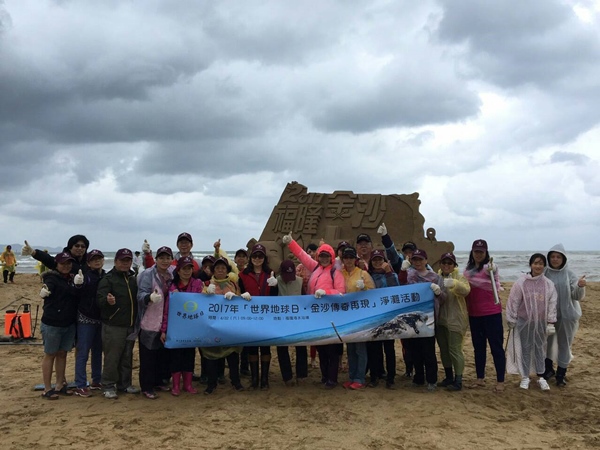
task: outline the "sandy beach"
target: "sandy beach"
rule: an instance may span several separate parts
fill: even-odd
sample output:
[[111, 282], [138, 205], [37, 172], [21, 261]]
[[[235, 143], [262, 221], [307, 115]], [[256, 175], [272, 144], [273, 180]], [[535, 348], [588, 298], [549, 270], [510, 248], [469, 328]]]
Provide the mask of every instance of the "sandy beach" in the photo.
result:
[[[0, 345], [1, 405], [0, 431], [5, 449], [85, 448], [106, 449], [134, 448], [259, 449], [518, 449], [600, 448], [600, 379], [598, 375], [600, 354], [600, 283], [588, 283], [580, 328], [573, 347], [575, 357], [568, 371], [569, 386], [559, 389], [551, 382], [551, 391], [543, 392], [533, 385], [527, 392], [518, 388], [518, 376], [507, 376], [506, 391], [495, 394], [491, 355], [488, 360], [488, 385], [482, 389], [450, 392], [440, 389], [433, 393], [412, 387], [409, 380], [397, 377], [396, 390], [386, 390], [384, 385], [360, 391], [347, 391], [340, 387], [326, 392], [319, 386], [319, 369], [311, 369], [308, 381], [302, 386], [286, 387], [281, 380], [276, 358], [271, 366], [271, 390], [235, 392], [229, 385], [221, 385], [212, 396], [183, 394], [178, 399], [165, 392], [154, 402], [136, 395], [121, 394], [117, 401], [104, 399], [97, 391], [92, 398], [62, 397], [57, 401], [46, 401], [32, 388], [41, 381], [41, 361], [44, 348], [40, 345]], [[4, 322], [4, 311], [25, 303], [41, 305], [39, 276], [31, 274], [18, 274], [14, 284], [0, 284], [0, 321]], [[475, 378], [472, 347], [468, 335], [465, 346], [467, 365], [464, 376], [466, 385]], [[68, 356], [67, 375], [70, 382], [74, 376], [74, 351]], [[511, 283], [505, 283], [501, 297], [505, 303]], [[137, 347], [136, 343], [133, 379], [137, 382]], [[403, 361], [399, 358], [397, 364], [398, 374], [403, 373]], [[35, 344], [42, 343], [38, 323]], [[345, 381], [346, 373], [340, 373], [340, 381]], [[241, 379], [246, 386], [249, 379]]]

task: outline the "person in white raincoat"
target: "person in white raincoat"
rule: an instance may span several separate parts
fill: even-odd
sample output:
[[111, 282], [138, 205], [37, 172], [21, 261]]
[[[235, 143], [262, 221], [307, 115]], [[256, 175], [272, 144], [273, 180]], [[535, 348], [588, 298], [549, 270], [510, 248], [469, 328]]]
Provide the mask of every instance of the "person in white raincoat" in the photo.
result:
[[[544, 376], [547, 380], [556, 374], [556, 385], [561, 387], [566, 385], [566, 373], [568, 366], [572, 359], [571, 346], [579, 326], [579, 322], [582, 312], [579, 301], [584, 299], [586, 282], [585, 275], [579, 278], [568, 268], [566, 252], [562, 244], [557, 244], [548, 251], [548, 266], [545, 271], [545, 276], [553, 282], [556, 288], [558, 296], [556, 334], [549, 337], [545, 363], [546, 369]], [[557, 362], [557, 368], [555, 373], [552, 362]]]
[[507, 350], [507, 372], [521, 375], [520, 389], [529, 389], [530, 380], [529, 376], [533, 371], [539, 376], [538, 383], [542, 390], [549, 390], [548, 382], [543, 378], [546, 350], [547, 336], [555, 333], [557, 294], [553, 282], [544, 276], [544, 271], [547, 264], [546, 257], [539, 252], [531, 256], [529, 263], [531, 271], [520, 278], [511, 289], [506, 307], [506, 319], [510, 332]]

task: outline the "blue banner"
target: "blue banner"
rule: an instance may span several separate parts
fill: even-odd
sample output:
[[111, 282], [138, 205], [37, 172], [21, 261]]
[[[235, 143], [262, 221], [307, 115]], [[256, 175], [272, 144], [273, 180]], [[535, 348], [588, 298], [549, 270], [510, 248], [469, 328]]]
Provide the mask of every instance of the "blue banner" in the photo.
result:
[[197, 294], [175, 292], [170, 295], [167, 333], [165, 347], [171, 348], [230, 346], [316, 345], [418, 337], [430, 337], [434, 335], [434, 297], [429, 283], [423, 283], [363, 291], [341, 295], [330, 295], [318, 299], [311, 295], [268, 297], [253, 297], [249, 302], [238, 296], [228, 301], [221, 295]]

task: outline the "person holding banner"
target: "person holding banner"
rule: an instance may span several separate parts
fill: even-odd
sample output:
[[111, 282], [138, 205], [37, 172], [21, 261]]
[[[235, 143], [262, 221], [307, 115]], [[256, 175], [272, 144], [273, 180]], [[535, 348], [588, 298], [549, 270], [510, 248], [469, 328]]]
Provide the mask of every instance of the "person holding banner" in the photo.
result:
[[[247, 267], [239, 275], [239, 287], [243, 297], [247, 300], [251, 300], [252, 296], [278, 296], [277, 281], [273, 272], [269, 266], [265, 247], [261, 244], [255, 244], [250, 253], [250, 260]], [[251, 379], [251, 389], [258, 389], [260, 379], [260, 389], [265, 390], [269, 389], [269, 372], [271, 357], [270, 346], [260, 346], [260, 378], [259, 376], [259, 347], [248, 347], [248, 357], [250, 365]]]
[[[375, 284], [369, 273], [361, 269], [356, 265], [358, 257], [356, 250], [350, 246], [343, 249], [342, 260], [343, 265], [342, 272], [345, 282], [346, 293], [352, 292], [356, 292], [375, 288]], [[349, 380], [344, 383], [343, 387], [347, 389], [357, 390], [366, 388], [367, 350], [367, 342], [347, 343], [348, 366]]]
[[[313, 295], [317, 298], [321, 298], [325, 295], [337, 295], [345, 293], [345, 282], [342, 274], [334, 268], [335, 253], [332, 247], [327, 244], [322, 244], [317, 250], [317, 260], [315, 260], [303, 250], [301, 246], [292, 239], [291, 232], [287, 235], [283, 236], [282, 241], [299, 260], [306, 267], [312, 271], [308, 284], [308, 294]], [[332, 389], [336, 387], [338, 383], [339, 359], [339, 344], [317, 345], [321, 372], [321, 381], [326, 389]]]
[[[208, 379], [207, 387], [204, 393], [208, 395], [212, 394], [217, 386], [220, 369], [224, 364], [223, 358], [226, 358], [228, 364], [231, 383], [235, 390], [240, 391], [244, 389], [240, 382], [239, 363], [239, 357], [242, 347], [229, 347], [222, 346], [218, 347], [206, 347], [202, 348], [202, 354], [206, 361], [206, 371]], [[213, 275], [208, 286], [205, 286], [203, 293], [210, 294], [223, 295], [227, 300], [231, 300], [235, 296], [240, 295], [240, 290], [237, 284], [232, 279], [232, 269], [227, 259], [220, 257], [215, 260], [213, 267]]]
[[466, 297], [475, 361], [477, 380], [469, 388], [476, 388], [485, 386], [485, 375], [487, 348], [488, 342], [491, 350], [496, 373], [496, 381], [495, 392], [504, 392], [504, 385], [506, 366], [506, 359], [503, 344], [504, 333], [502, 319], [502, 306], [500, 302], [496, 302], [490, 274], [492, 274], [496, 285], [496, 290], [500, 289], [497, 266], [491, 262], [487, 242], [481, 238], [473, 242], [472, 248], [464, 275], [471, 286], [470, 292]]
[[[395, 340], [391, 339], [380, 341], [367, 341], [368, 364], [379, 368], [383, 367], [383, 355], [385, 352], [386, 388], [390, 389], [394, 389], [396, 370]], [[399, 286], [399, 280], [391, 265], [385, 259], [385, 253], [381, 250], [376, 249], [372, 251], [369, 263], [369, 273], [373, 279], [376, 288], [383, 288], [393, 286]], [[378, 384], [378, 377], [375, 371], [371, 370], [371, 378], [369, 386], [375, 388]]]
[[468, 326], [468, 315], [465, 297], [470, 291], [470, 285], [464, 276], [459, 273], [457, 261], [454, 254], [450, 252], [443, 254], [440, 258], [440, 269], [438, 273], [443, 277], [443, 289], [447, 295], [447, 300], [440, 305], [436, 326], [436, 337], [440, 350], [440, 354], [446, 377], [437, 385], [452, 391], [460, 391], [462, 387], [462, 381], [465, 364], [463, 347], [464, 339]]
[[164, 346], [161, 337], [161, 330], [165, 300], [168, 296], [169, 288], [173, 278], [171, 267], [173, 259], [173, 253], [169, 247], [164, 246], [157, 249], [155, 265], [139, 274], [137, 299], [140, 324], [139, 345], [139, 356], [140, 362], [139, 377], [142, 394], [149, 399], [157, 399], [157, 394], [154, 390], [166, 391], [170, 390], [163, 380], [169, 379], [168, 364], [168, 351]]
[[[305, 294], [308, 290], [308, 283], [311, 273], [304, 265], [300, 263], [296, 267], [296, 276], [302, 279], [302, 290]], [[311, 243], [306, 246], [305, 250], [315, 261], [317, 256], [316, 252], [319, 247], [315, 244]], [[317, 351], [316, 346], [310, 346], [310, 363], [311, 367], [315, 368], [317, 367], [316, 356]]]
[[[296, 268], [293, 261], [289, 260], [282, 260], [277, 278], [278, 296], [300, 295], [304, 295], [303, 284], [303, 279], [296, 275]], [[288, 346], [277, 346], [277, 352], [279, 365], [283, 380], [286, 386], [294, 386], [291, 361]], [[296, 384], [300, 385], [308, 376], [307, 350], [306, 346], [296, 346]]]
[[[413, 358], [415, 374], [413, 380], [413, 385], [421, 386], [427, 381], [427, 390], [431, 392], [436, 389], [437, 377], [437, 362], [435, 350], [435, 336], [431, 337], [420, 337], [407, 339], [406, 343]], [[440, 305], [446, 301], [446, 292], [442, 291], [441, 287], [443, 283], [441, 276], [434, 272], [427, 264], [427, 254], [424, 250], [416, 249], [413, 253], [411, 260], [412, 267], [408, 270], [408, 274], [407, 278], [408, 284], [423, 283], [429, 283], [435, 297], [434, 306], [436, 323]]]
[[553, 282], [544, 276], [544, 272], [547, 262], [546, 258], [541, 252], [532, 255], [529, 261], [530, 272], [524, 275], [515, 282], [511, 288], [506, 307], [506, 319], [510, 332], [507, 350], [507, 372], [521, 375], [520, 389], [528, 389], [530, 384], [530, 374], [533, 370], [538, 376], [538, 384], [543, 391], [551, 390], [544, 376], [547, 337], [555, 333], [557, 294]]
[[[178, 258], [172, 282], [169, 287], [169, 294], [165, 299], [161, 328], [161, 341], [164, 345], [168, 328], [168, 320], [170, 295], [174, 292], [202, 293], [205, 284], [199, 279], [192, 276], [196, 268], [193, 257], [190, 255]], [[175, 348], [168, 350], [169, 356], [169, 363], [172, 381], [171, 395], [176, 396], [180, 396], [182, 380], [183, 378], [183, 391], [193, 394], [199, 392], [192, 386], [193, 371], [195, 364], [195, 348]]]

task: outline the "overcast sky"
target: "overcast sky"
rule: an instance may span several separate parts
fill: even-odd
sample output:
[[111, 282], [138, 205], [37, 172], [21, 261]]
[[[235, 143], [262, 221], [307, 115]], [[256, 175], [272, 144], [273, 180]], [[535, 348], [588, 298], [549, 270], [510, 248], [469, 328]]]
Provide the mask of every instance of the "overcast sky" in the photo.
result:
[[310, 192], [419, 193], [426, 227], [436, 228], [438, 240], [454, 241], [457, 250], [468, 250], [473, 239], [486, 238], [492, 250], [546, 250], [560, 241], [570, 250], [600, 250], [600, 1], [535, 0], [359, 0], [251, 1], [0, 0], [0, 243], [21, 243], [25, 239], [35, 246], [63, 246], [71, 234], [84, 233], [94, 247], [109, 251], [122, 247], [139, 248], [146, 237], [155, 249], [162, 245], [174, 246], [178, 232], [192, 232], [195, 250], [209, 249], [218, 237], [225, 249], [236, 249], [260, 233], [287, 183], [294, 180], [306, 185]]

